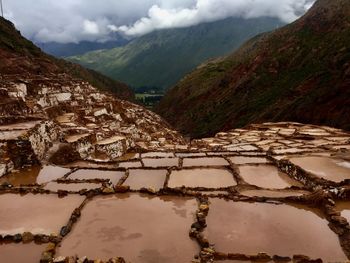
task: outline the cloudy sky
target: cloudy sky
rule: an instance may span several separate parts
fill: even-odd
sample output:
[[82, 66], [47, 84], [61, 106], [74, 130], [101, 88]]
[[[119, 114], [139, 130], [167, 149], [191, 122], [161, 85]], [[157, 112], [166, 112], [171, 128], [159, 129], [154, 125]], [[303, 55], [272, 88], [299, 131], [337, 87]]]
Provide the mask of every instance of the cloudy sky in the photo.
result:
[[160, 29], [178, 27], [185, 27], [205, 22], [214, 21], [229, 17], [235, 17], [254, 18], [264, 16], [277, 17], [286, 22], [292, 22], [311, 7], [314, 0], [34, 0], [3, 0], [5, 17], [15, 23], [25, 36], [37, 42], [48, 42], [53, 41], [62, 43], [77, 42], [84, 40], [93, 41], [105, 41], [111, 39], [115, 32], [131, 37], [142, 35]]

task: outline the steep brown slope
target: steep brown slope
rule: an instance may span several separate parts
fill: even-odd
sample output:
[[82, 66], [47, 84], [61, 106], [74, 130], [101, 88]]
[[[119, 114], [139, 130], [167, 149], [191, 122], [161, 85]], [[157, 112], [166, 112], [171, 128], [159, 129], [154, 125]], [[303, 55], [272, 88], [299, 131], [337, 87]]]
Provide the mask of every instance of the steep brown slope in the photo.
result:
[[186, 77], [171, 90], [167, 94], [156, 110], [181, 131], [195, 137], [211, 135], [221, 130], [244, 126], [250, 123], [266, 121], [297, 121], [306, 123], [325, 124], [350, 130], [350, 0], [318, 0], [304, 17], [281, 29], [252, 39], [231, 56], [203, 65]]
[[42, 74], [52, 73], [54, 74], [67, 73], [74, 77], [79, 78], [88, 82], [101, 90], [110, 91], [117, 95], [119, 98], [133, 100], [134, 96], [133, 93], [126, 84], [113, 80], [94, 71], [86, 69], [79, 65], [60, 60], [50, 56], [44, 53], [37, 47], [33, 43], [22, 37], [19, 31], [17, 31], [12, 23], [0, 17], [0, 72], [4, 74], [19, 74], [23, 73]]
[[[122, 84], [107, 79], [96, 73], [87, 71], [79, 66], [55, 59], [43, 53], [29, 41], [21, 37], [10, 22], [1, 19], [0, 27], [0, 174], [28, 164], [51, 162], [58, 163], [65, 163], [77, 160], [86, 160], [99, 163], [118, 159], [123, 154], [130, 151], [145, 151], [149, 149], [174, 149], [179, 146], [187, 147], [181, 135], [171, 129], [167, 123], [156, 114], [130, 102], [118, 98], [109, 92], [101, 91], [100, 82], [106, 87], [115, 84], [121, 97], [129, 93], [128, 88]], [[90, 83], [83, 80], [88, 79]]]

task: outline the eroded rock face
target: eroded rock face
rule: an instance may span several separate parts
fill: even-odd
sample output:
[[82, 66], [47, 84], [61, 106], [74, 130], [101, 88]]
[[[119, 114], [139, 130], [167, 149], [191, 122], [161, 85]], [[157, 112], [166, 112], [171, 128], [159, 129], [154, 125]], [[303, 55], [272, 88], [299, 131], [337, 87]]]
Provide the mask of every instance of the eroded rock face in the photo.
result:
[[2, 74], [0, 86], [2, 103], [0, 105], [0, 122], [3, 126], [0, 135], [0, 140], [7, 146], [9, 155], [16, 167], [43, 161], [53, 155], [59, 149], [58, 145], [63, 143], [71, 146], [73, 152], [79, 153], [81, 159], [108, 161], [114, 160], [131, 149], [148, 150], [166, 146], [169, 150], [185, 143], [181, 135], [174, 131], [157, 115], [139, 106], [126, 101], [120, 100], [107, 93], [100, 92], [89, 84], [65, 74], [42, 75], [38, 76], [28, 75], [19, 76]]

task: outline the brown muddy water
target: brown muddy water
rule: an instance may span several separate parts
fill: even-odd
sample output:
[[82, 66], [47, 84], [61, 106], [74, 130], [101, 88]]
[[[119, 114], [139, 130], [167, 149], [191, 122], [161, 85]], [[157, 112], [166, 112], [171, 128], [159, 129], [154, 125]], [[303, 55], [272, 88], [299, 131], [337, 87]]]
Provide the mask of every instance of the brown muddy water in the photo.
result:
[[42, 245], [38, 245], [34, 243], [24, 244], [1, 244], [0, 242], [0, 262], [3, 263], [36, 263], [40, 262], [41, 254], [45, 249], [46, 245], [47, 244]]
[[34, 184], [37, 182], [37, 178], [42, 167], [38, 166], [32, 166], [30, 167], [24, 168], [20, 170], [13, 173], [6, 174], [6, 175], [0, 178], [0, 184], [5, 183], [5, 182], [15, 186], [24, 185]]
[[157, 159], [145, 158], [144, 157], [143, 162], [146, 168], [147, 167], [155, 167], [153, 168], [162, 167], [174, 167], [172, 166], [178, 167], [179, 165], [179, 158], [163, 158]]
[[70, 169], [53, 166], [46, 166], [42, 167], [38, 166], [33, 166], [24, 168], [13, 173], [10, 173], [0, 178], [0, 184], [6, 182], [11, 184], [15, 186], [33, 184], [38, 183], [36, 184], [41, 184], [45, 183], [61, 178], [65, 175], [71, 171]]
[[158, 191], [159, 189], [163, 188], [166, 178], [167, 170], [151, 170], [135, 169], [131, 169], [133, 170], [129, 170], [129, 175], [127, 179], [123, 184], [125, 185], [129, 185], [130, 186], [132, 190], [138, 190], [144, 187], [148, 188], [152, 188]]
[[345, 160], [333, 158], [314, 156], [310, 156], [306, 157], [302, 157], [292, 158], [289, 160], [294, 164], [311, 173], [319, 177], [332, 181], [336, 182], [340, 182], [346, 179], [350, 179], [350, 162]]
[[341, 248], [338, 237], [335, 233], [331, 231], [326, 220], [310, 209], [286, 205], [279, 205], [259, 203], [231, 202], [219, 199], [210, 199], [211, 204], [207, 221], [207, 225], [206, 234], [210, 242], [215, 244], [216, 250], [222, 252], [241, 253], [254, 255], [260, 252], [265, 252], [271, 255], [290, 256], [298, 254], [306, 255], [312, 258], [321, 258], [326, 261], [344, 261], [347, 259]]
[[254, 164], [252, 163], [259, 164], [263, 164], [268, 163], [268, 160], [266, 158], [256, 157], [247, 157], [239, 156], [235, 156], [233, 157], [229, 157], [229, 158], [233, 163], [238, 165], [241, 164]]
[[121, 256], [125, 258], [127, 262], [144, 263], [167, 263], [190, 262], [199, 251], [197, 244], [188, 237], [189, 226], [194, 222], [194, 214], [197, 208], [197, 200], [174, 197], [157, 197], [151, 198], [135, 194], [126, 194], [106, 197], [97, 197], [88, 203], [82, 212], [82, 216], [78, 223], [74, 226], [73, 230], [63, 241], [62, 246], [58, 248], [57, 255], [71, 255], [86, 256], [91, 259], [101, 259], [106, 260], [112, 257]]
[[258, 186], [264, 188], [281, 189], [286, 188], [292, 186], [300, 186], [300, 183], [292, 179], [286, 174], [281, 172], [275, 167], [271, 165], [259, 165], [255, 166], [251, 165], [241, 166], [240, 165], [239, 169], [241, 177], [249, 184]]
[[138, 168], [142, 167], [142, 163], [139, 161], [132, 161], [128, 162], [123, 162], [119, 163], [119, 166], [117, 167], [124, 168]]
[[80, 206], [84, 199], [84, 197], [76, 195], [70, 195], [61, 199], [56, 195], [38, 195], [28, 194], [24, 196], [13, 194], [4, 194], [0, 196], [0, 235], [15, 234], [26, 232], [30, 232], [34, 234], [45, 234], [49, 235], [52, 233], [58, 234], [61, 228], [66, 225], [74, 209]]
[[230, 164], [223, 158], [219, 157], [207, 157], [205, 158], [185, 158], [183, 161], [183, 165], [184, 167], [197, 166], [226, 166]]
[[223, 169], [213, 169], [200, 168], [196, 169], [185, 169], [177, 171], [171, 171], [170, 178], [168, 184], [169, 188], [183, 187], [181, 186], [192, 187], [198, 187], [213, 188], [228, 187], [236, 185], [234, 178], [230, 171]]

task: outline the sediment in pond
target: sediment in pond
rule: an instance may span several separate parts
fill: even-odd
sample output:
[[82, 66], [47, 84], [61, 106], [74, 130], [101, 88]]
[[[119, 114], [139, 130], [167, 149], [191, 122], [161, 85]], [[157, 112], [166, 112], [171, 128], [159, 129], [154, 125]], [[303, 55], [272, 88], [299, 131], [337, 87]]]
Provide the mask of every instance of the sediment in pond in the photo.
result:
[[230, 171], [226, 169], [204, 168], [198, 168], [196, 169], [190, 169], [174, 170], [171, 172], [168, 184], [168, 187], [173, 188], [185, 186], [186, 187], [197, 188], [195, 187], [214, 188], [223, 188], [232, 186], [236, 185], [233, 175]]
[[306, 171], [311, 173], [319, 177], [335, 182], [340, 182], [347, 179], [350, 179], [350, 162], [345, 160], [327, 157], [313, 156], [307, 156], [305, 157], [299, 157], [291, 158], [290, 161], [295, 165], [300, 167]]
[[151, 188], [157, 191], [162, 188], [163, 188], [166, 178], [167, 172], [167, 170], [154, 170], [136, 169], [132, 169], [130, 170], [129, 171], [129, 175], [125, 182], [122, 184], [127, 185], [128, 185], [134, 190], [139, 190], [142, 188]]
[[76, 195], [72, 195], [62, 198], [52, 194], [48, 195], [37, 195], [29, 194], [22, 196], [15, 194], [2, 194], [0, 197], [0, 235], [12, 234], [12, 235], [26, 232], [30, 232], [33, 234], [42, 234], [49, 235], [53, 233], [57, 235], [59, 234], [60, 230], [68, 221], [74, 209], [80, 206], [84, 199], [84, 197]]
[[214, 244], [216, 251], [227, 253], [240, 253], [250, 255], [255, 255], [260, 252], [265, 252], [270, 255], [291, 256], [300, 254], [308, 256], [312, 258], [321, 258], [326, 261], [345, 261], [347, 258], [341, 248], [338, 237], [335, 233], [330, 230], [328, 226], [328, 221], [320, 217], [307, 207], [302, 208], [294, 206], [259, 203], [233, 202], [214, 198], [210, 200], [210, 210], [207, 219], [207, 225], [206, 234], [210, 242]]
[[41, 253], [45, 250], [46, 245], [38, 245], [34, 243], [24, 244], [13, 244], [15, 243], [7, 244], [1, 244], [0, 242], [0, 262], [5, 263], [37, 263], [39, 262], [41, 257]]
[[249, 184], [264, 188], [281, 189], [293, 186], [301, 186], [301, 184], [293, 179], [292, 179], [286, 174], [279, 171], [275, 166], [269, 165], [259, 165], [255, 166], [251, 165], [245, 165], [239, 167], [240, 176]]
[[188, 228], [194, 220], [194, 214], [197, 207], [197, 203], [195, 199], [190, 199], [174, 197], [157, 197], [151, 198], [134, 194], [125, 194], [105, 197], [97, 197], [90, 201], [83, 210], [81, 219], [75, 226], [72, 232], [63, 241], [62, 246], [58, 248], [57, 254], [65, 256], [70, 255], [86, 256], [90, 259], [96, 259], [98, 258], [106, 260], [115, 256], [123, 256], [127, 262], [152, 262], [156, 263], [167, 262], [173, 263], [182, 262], [190, 262], [198, 252], [198, 247], [188, 236]]

